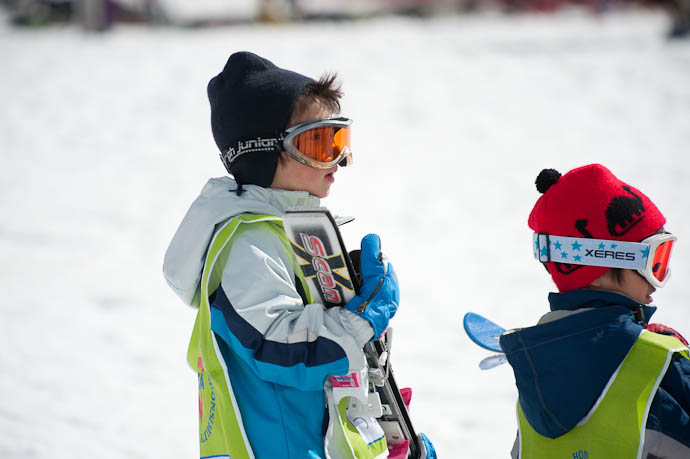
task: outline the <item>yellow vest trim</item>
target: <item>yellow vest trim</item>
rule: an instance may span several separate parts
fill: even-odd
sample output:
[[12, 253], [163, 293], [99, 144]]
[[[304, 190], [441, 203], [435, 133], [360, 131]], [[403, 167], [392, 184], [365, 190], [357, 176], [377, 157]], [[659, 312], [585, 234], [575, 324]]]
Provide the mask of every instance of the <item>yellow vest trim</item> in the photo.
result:
[[[254, 455], [243, 426], [242, 419], [229, 377], [214, 334], [211, 330], [209, 295], [219, 287], [231, 245], [230, 241], [243, 226], [243, 224], [268, 223], [268, 228], [277, 234], [284, 246], [287, 238], [282, 229], [282, 220], [276, 216], [246, 214], [231, 219], [217, 232], [209, 245], [201, 281], [199, 309], [190, 341], [187, 359], [190, 366], [197, 371], [199, 384], [199, 412], [200, 418], [199, 431], [201, 457], [229, 457], [233, 459], [254, 459]], [[301, 276], [301, 270], [294, 271]]]
[[596, 459], [600, 458], [639, 459], [643, 451], [645, 428], [650, 407], [659, 385], [667, 370], [674, 353], [680, 353], [688, 358], [688, 350], [676, 338], [649, 332], [645, 330], [640, 335], [602, 395], [590, 412], [578, 425], [565, 435], [552, 439], [540, 435], [529, 425], [519, 404], [517, 406], [520, 435], [520, 459]]

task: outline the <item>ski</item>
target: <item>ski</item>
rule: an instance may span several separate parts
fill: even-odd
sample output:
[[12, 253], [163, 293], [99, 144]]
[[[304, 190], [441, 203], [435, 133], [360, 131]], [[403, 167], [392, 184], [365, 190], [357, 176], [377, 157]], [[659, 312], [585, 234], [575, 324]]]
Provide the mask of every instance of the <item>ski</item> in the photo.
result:
[[507, 332], [504, 328], [476, 313], [468, 312], [463, 319], [463, 326], [467, 335], [474, 343], [483, 348], [491, 351], [503, 353], [499, 340], [501, 334]]
[[[357, 251], [353, 261], [347, 251], [338, 228], [338, 222], [346, 222], [352, 219], [341, 219], [337, 222], [326, 208], [293, 208], [287, 210], [283, 220], [283, 225], [299, 262], [310, 290], [315, 297], [320, 299], [326, 307], [343, 306], [358, 293], [361, 281], [359, 273], [359, 260]], [[409, 442], [408, 459], [423, 459], [424, 450], [412, 424], [406, 404], [395, 380], [390, 361], [390, 351], [392, 339], [392, 331], [390, 327], [383, 336], [376, 341], [365, 344], [364, 351], [369, 367], [369, 382], [371, 390], [375, 390], [381, 400], [382, 414], [378, 419], [381, 426], [385, 433], [388, 445], [393, 447]]]
[[499, 354], [490, 356], [482, 360], [479, 364], [480, 369], [487, 370], [497, 367], [507, 362], [507, 359], [500, 345], [499, 339], [502, 334], [506, 333], [506, 329], [478, 314], [470, 312], [465, 314], [463, 321], [463, 327], [468, 337], [476, 344], [481, 347], [490, 351], [496, 352]]

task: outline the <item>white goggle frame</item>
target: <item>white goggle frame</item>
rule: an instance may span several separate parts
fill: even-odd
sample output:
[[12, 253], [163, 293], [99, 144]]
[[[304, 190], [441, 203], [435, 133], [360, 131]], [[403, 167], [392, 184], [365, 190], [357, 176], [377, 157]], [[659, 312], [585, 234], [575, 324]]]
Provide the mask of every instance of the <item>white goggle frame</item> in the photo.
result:
[[677, 237], [669, 233], [655, 234], [638, 243], [634, 242], [560, 236], [556, 236], [543, 233], [533, 233], [533, 252], [535, 259], [543, 263], [553, 262], [582, 265], [629, 269], [634, 269], [641, 275], [653, 286], [657, 288], [663, 287], [670, 277], [671, 272], [668, 268], [664, 278], [661, 282], [653, 275], [653, 265], [654, 255], [658, 247], [662, 244], [669, 241], [677, 241]]
[[330, 118], [304, 122], [290, 127], [283, 132], [282, 143], [283, 148], [292, 158], [301, 163], [314, 168], [321, 169], [327, 169], [337, 165], [346, 166], [351, 163], [352, 154], [349, 147], [345, 147], [343, 151], [334, 159], [326, 163], [315, 160], [304, 155], [294, 146], [293, 141], [298, 135], [314, 128], [334, 126], [332, 127], [348, 128], [353, 122], [350, 118], [339, 117], [337, 118]]

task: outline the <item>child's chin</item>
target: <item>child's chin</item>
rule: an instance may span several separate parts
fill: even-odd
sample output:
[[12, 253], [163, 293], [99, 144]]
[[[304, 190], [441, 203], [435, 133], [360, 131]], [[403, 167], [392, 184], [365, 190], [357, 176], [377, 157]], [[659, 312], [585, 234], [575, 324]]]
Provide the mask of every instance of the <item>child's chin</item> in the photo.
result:
[[328, 196], [330, 192], [331, 184], [330, 186], [330, 183], [318, 190], [314, 190], [316, 191], [315, 197], [316, 196], [320, 198], [324, 198]]

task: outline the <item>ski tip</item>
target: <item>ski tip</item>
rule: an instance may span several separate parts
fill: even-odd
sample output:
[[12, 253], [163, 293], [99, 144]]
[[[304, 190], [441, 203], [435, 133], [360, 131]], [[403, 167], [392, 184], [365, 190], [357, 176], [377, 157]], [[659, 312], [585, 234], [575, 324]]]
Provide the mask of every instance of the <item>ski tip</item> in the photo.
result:
[[337, 226], [341, 226], [351, 222], [355, 220], [355, 217], [351, 216], [347, 216], [333, 215], [334, 219], [337, 225]]
[[463, 320], [463, 326], [467, 332], [469, 324], [470, 323], [478, 318], [480, 319], [483, 317], [478, 314], [472, 312], [468, 312], [464, 315]]
[[495, 352], [503, 352], [499, 342], [499, 338], [506, 330], [493, 322], [476, 313], [468, 312], [463, 319], [463, 327], [468, 337], [477, 345], [485, 349]]
[[466, 334], [472, 342], [481, 347], [485, 347], [483, 343], [478, 340], [475, 336], [475, 323], [480, 323], [483, 319], [483, 317], [473, 312], [469, 312], [464, 315], [463, 320], [463, 327]]
[[507, 363], [507, 357], [503, 354], [496, 354], [498, 355], [493, 355], [485, 358], [479, 362], [479, 368], [482, 370], [489, 370], [504, 364]]
[[488, 324], [496, 325], [495, 324], [479, 314], [471, 312], [467, 312], [463, 318], [463, 327], [467, 335], [472, 339], [480, 325], [483, 328]]

